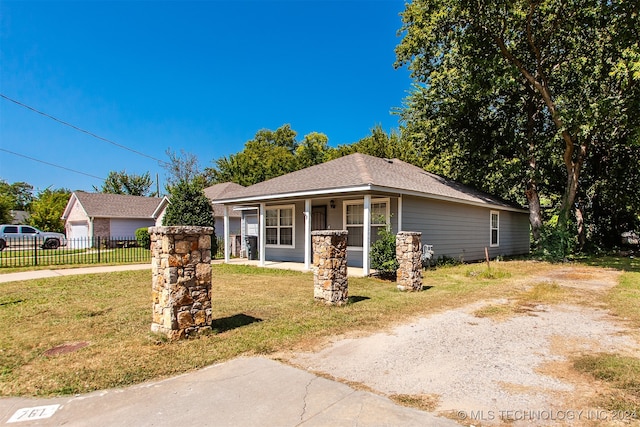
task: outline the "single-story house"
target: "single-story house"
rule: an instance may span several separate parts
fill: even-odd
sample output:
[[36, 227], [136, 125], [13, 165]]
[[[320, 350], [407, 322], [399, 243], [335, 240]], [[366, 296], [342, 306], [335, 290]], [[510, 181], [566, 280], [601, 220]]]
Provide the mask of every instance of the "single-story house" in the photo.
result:
[[[396, 159], [384, 159], [357, 153], [281, 176], [250, 186], [227, 192], [215, 201], [225, 207], [223, 211], [226, 219], [232, 207], [256, 216], [257, 250], [260, 264], [264, 266], [265, 260], [303, 262], [308, 270], [311, 266], [311, 230], [334, 229], [348, 231], [347, 265], [363, 268], [364, 276], [370, 273], [370, 247], [381, 228], [390, 227], [392, 232], [405, 231], [421, 232], [423, 244], [433, 245], [435, 257], [450, 257], [467, 261], [483, 259], [487, 247], [490, 257], [524, 254], [529, 252], [529, 226], [528, 211], [520, 207], [456, 182], [425, 171], [420, 168]], [[230, 259], [225, 252], [225, 261]]]
[[[217, 200], [226, 194], [246, 188], [238, 184], [231, 182], [216, 184], [206, 188], [204, 190], [205, 195], [212, 203], [215, 220], [215, 232], [217, 236], [223, 236], [225, 228], [224, 219], [224, 206], [217, 204]], [[240, 211], [230, 210], [228, 214], [229, 223], [228, 227], [230, 235], [240, 235], [241, 223], [241, 216]]]
[[160, 225], [168, 202], [168, 198], [155, 198], [149, 197], [76, 191], [71, 196], [62, 216], [65, 221], [66, 236], [72, 242], [77, 239], [78, 243], [82, 238], [88, 242], [88, 238], [135, 239], [135, 229]]
[[211, 201], [215, 220], [215, 234], [218, 239], [225, 234], [225, 230], [229, 230], [229, 238], [227, 241], [227, 245], [234, 256], [243, 255], [243, 245], [241, 237], [241, 215], [240, 211], [229, 209], [227, 217], [229, 223], [225, 223], [224, 214], [224, 207], [216, 202], [219, 198], [224, 197], [225, 194], [245, 188], [237, 183], [229, 182], [225, 182], [208, 187], [204, 189], [205, 196]]

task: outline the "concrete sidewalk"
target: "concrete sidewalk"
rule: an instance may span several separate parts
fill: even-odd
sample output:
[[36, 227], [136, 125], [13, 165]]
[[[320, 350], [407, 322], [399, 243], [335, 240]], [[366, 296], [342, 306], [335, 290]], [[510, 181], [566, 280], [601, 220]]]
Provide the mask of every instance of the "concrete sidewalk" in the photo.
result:
[[[146, 269], [151, 270], [151, 264], [126, 264], [128, 265], [102, 266], [62, 269], [51, 269], [27, 271], [14, 273], [0, 274], [0, 283], [55, 277], [75, 275], [104, 273], [121, 271], [144, 270]], [[292, 262], [266, 261], [263, 268], [282, 269], [305, 272], [304, 264]], [[247, 265], [259, 267], [259, 261], [243, 259], [232, 259], [228, 264], [235, 265]], [[362, 268], [348, 267], [348, 276], [353, 277], [362, 277]], [[223, 263], [223, 260], [215, 260], [211, 263], [216, 264]]]
[[104, 273], [121, 271], [142, 270], [151, 270], [151, 264], [129, 264], [127, 265], [105, 266], [87, 267], [63, 269], [55, 269], [37, 270], [13, 273], [0, 274], [0, 283], [45, 278], [65, 276], [75, 275]]
[[326, 379], [267, 358], [253, 357], [236, 359], [166, 380], [149, 382], [124, 389], [115, 389], [74, 396], [45, 399], [13, 398], [0, 398], [0, 424], [13, 423], [22, 426], [44, 425], [49, 426], [69, 425], [74, 426], [166, 426], [189, 425], [218, 426], [449, 426], [460, 426], [454, 421], [415, 409], [397, 405], [388, 399], [372, 393], [355, 390], [344, 384]]

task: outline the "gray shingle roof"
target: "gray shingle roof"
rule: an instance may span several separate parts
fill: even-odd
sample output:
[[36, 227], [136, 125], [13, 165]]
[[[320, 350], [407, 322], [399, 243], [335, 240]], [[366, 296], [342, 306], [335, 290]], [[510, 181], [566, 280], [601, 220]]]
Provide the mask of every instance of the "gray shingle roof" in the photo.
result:
[[138, 196], [98, 193], [90, 193], [79, 191], [74, 193], [80, 203], [90, 217], [111, 218], [151, 218], [154, 212], [162, 200], [161, 198], [154, 198]]
[[[222, 205], [216, 204], [215, 201], [223, 197], [228, 193], [230, 193], [246, 188], [236, 183], [230, 182], [225, 182], [227, 183], [222, 183], [211, 186], [204, 189], [204, 192], [207, 198], [209, 198], [213, 203], [214, 216], [219, 217], [223, 216], [224, 213]], [[240, 217], [240, 212], [232, 210], [229, 210], [229, 217]]]
[[380, 192], [384, 191], [428, 197], [439, 198], [465, 203], [515, 208], [519, 207], [483, 192], [428, 172], [418, 167], [397, 159], [383, 159], [359, 153], [350, 155], [281, 176], [245, 188], [228, 191], [218, 201], [239, 203], [281, 197], [300, 197], [310, 194], [333, 194], [367, 190]]

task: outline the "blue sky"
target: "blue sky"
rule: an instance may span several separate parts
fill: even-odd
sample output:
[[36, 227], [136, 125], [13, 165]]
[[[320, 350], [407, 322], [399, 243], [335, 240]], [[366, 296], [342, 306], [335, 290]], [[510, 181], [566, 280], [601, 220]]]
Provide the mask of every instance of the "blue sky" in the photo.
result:
[[[331, 146], [354, 142], [368, 135], [377, 123], [387, 131], [398, 128], [398, 118], [390, 112], [400, 106], [412, 84], [407, 69], [393, 69], [404, 0], [246, 1], [24, 1], [0, 0], [0, 93], [64, 121], [159, 160], [166, 160], [166, 149], [196, 154], [202, 167], [211, 166], [214, 159], [241, 151], [259, 129], [275, 129], [288, 122], [301, 138], [312, 131], [326, 133]], [[163, 187], [165, 172], [156, 161], [89, 136], [0, 97], [0, 148], [105, 179], [111, 170], [158, 176]], [[102, 185], [103, 180], [57, 168], [0, 150], [0, 178], [8, 182], [25, 181], [40, 190], [47, 187], [89, 191]]]

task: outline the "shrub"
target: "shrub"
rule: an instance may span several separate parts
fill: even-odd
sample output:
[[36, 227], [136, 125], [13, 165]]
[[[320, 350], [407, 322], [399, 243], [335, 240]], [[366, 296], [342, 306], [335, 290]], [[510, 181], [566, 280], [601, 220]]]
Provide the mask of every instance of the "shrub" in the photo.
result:
[[205, 195], [202, 187], [195, 182], [181, 181], [170, 189], [170, 203], [167, 207], [163, 220], [163, 225], [168, 226], [178, 226], [185, 225], [214, 227], [215, 222], [213, 210], [212, 206], [209, 200]]
[[135, 232], [135, 234], [136, 240], [139, 246], [143, 248], [150, 248], [150, 236], [148, 232], [148, 228], [138, 228]]
[[[182, 181], [179, 182], [170, 189], [170, 203], [167, 207], [165, 215], [163, 219], [163, 225], [168, 226], [174, 226], [185, 225], [215, 227], [215, 221], [213, 208], [209, 200], [204, 193], [202, 186], [196, 180], [188, 181]], [[211, 245], [211, 252], [214, 256], [217, 251], [217, 241], [214, 228]]]
[[378, 239], [371, 247], [370, 255], [371, 259], [371, 267], [376, 270], [382, 276], [395, 276], [397, 270], [399, 266], [396, 256], [396, 236], [387, 228], [378, 231]]

